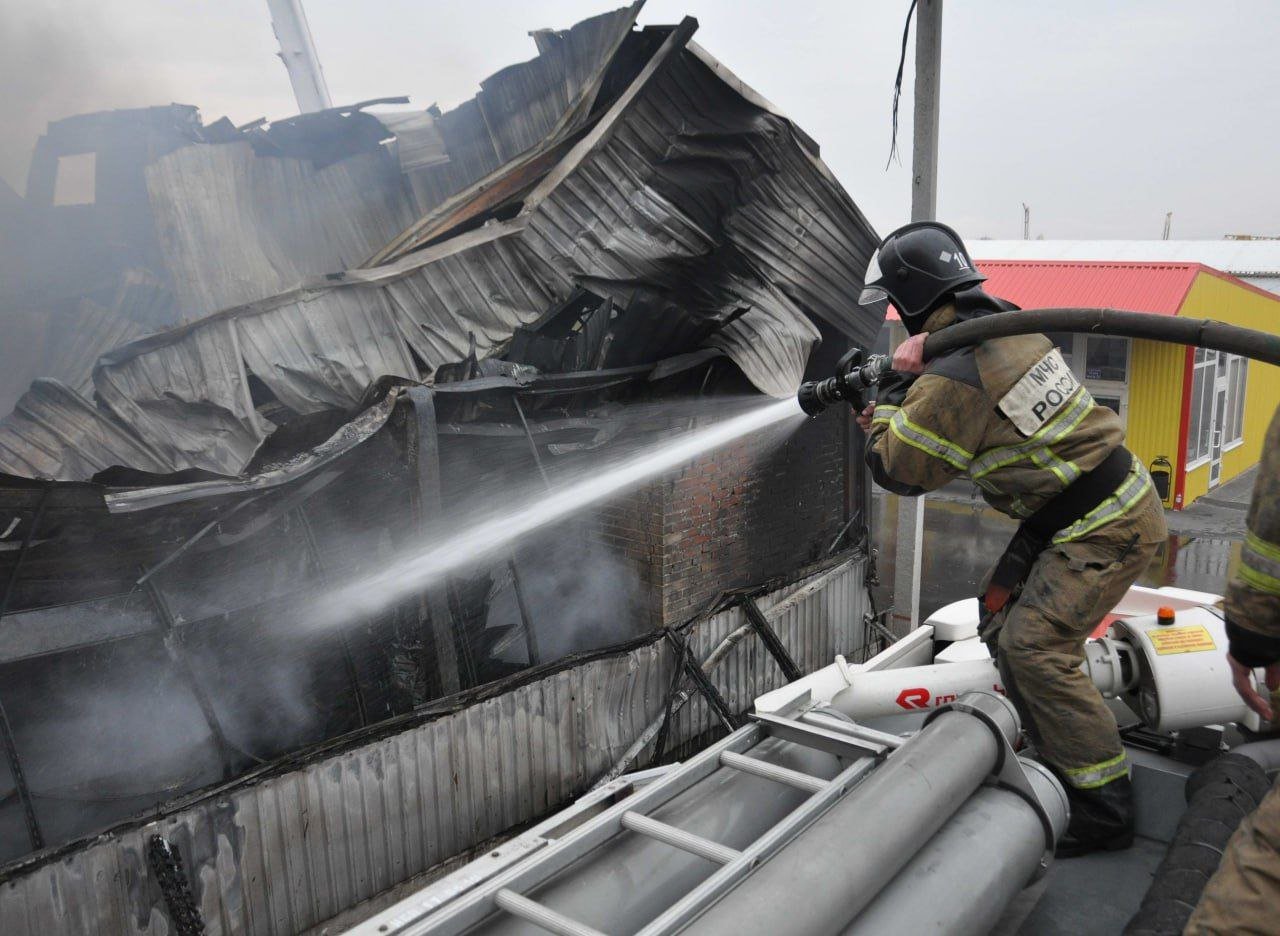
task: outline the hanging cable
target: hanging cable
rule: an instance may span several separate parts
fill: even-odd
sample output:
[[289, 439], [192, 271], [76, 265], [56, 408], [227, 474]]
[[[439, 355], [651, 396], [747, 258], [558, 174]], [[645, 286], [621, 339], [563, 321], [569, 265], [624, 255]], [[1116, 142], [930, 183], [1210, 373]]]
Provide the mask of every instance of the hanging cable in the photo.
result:
[[912, 0], [908, 10], [904, 27], [900, 57], [894, 84], [892, 111], [892, 129], [890, 153], [885, 167], [886, 171], [892, 163], [898, 156], [897, 149], [897, 140], [899, 124], [899, 105], [911, 24], [918, 0]]

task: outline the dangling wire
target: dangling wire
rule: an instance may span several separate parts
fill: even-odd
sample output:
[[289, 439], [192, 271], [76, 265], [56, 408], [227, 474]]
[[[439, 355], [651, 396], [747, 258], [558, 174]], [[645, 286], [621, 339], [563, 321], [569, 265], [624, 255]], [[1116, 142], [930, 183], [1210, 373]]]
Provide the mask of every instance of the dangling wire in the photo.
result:
[[891, 147], [889, 157], [886, 163], [886, 171], [894, 160], [898, 159], [897, 140], [899, 121], [899, 104], [912, 17], [916, 8], [917, 0], [912, 0], [906, 16], [900, 58], [894, 85], [892, 112], [892, 128]]

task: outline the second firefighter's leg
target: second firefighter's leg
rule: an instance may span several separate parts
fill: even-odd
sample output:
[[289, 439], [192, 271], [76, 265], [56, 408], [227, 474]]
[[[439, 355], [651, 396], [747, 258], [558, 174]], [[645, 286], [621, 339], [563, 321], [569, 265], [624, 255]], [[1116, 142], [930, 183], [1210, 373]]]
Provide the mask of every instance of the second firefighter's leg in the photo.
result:
[[1273, 787], [1256, 810], [1244, 819], [1228, 842], [1218, 869], [1205, 887], [1198, 904], [1184, 931], [1191, 936], [1225, 936], [1273, 934], [1277, 929], [1277, 910], [1280, 906], [1280, 787]]
[[1081, 670], [1084, 642], [1102, 617], [1113, 608], [1148, 563], [1158, 544], [1137, 542], [1118, 550], [1078, 542], [1053, 546], [1039, 557], [1016, 603], [1009, 610], [999, 637], [999, 663], [1011, 683], [1011, 692], [1045, 761], [1054, 768], [1067, 787], [1074, 814], [1060, 854], [1082, 853], [1097, 848], [1124, 848], [1132, 841], [1132, 805], [1127, 762], [1114, 717], [1090, 679]]

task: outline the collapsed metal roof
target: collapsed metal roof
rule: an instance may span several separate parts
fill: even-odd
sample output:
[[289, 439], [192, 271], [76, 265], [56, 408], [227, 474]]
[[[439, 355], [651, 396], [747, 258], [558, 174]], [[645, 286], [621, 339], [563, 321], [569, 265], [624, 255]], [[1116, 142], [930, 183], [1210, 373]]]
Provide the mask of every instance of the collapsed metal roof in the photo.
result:
[[431, 381], [444, 365], [505, 354], [513, 335], [583, 288], [612, 301], [611, 337], [595, 366], [653, 364], [703, 348], [726, 354], [759, 390], [780, 396], [794, 392], [821, 327], [869, 346], [881, 322], [853, 305], [876, 235], [803, 132], [691, 40], [697, 21], [633, 30], [640, 2], [558, 32], [537, 32], [538, 57], [489, 77], [477, 97], [450, 111], [374, 116], [358, 108], [307, 115], [261, 129], [203, 128], [202, 142], [176, 147], [146, 167], [146, 188], [183, 325], [125, 344], [99, 357], [92, 373], [92, 403], [73, 382], [36, 381], [0, 425], [0, 472], [59, 480], [89, 480], [106, 466], [120, 466], [161, 474], [195, 469], [223, 476], [242, 475], [280, 423], [322, 412], [357, 413], [380, 380]]

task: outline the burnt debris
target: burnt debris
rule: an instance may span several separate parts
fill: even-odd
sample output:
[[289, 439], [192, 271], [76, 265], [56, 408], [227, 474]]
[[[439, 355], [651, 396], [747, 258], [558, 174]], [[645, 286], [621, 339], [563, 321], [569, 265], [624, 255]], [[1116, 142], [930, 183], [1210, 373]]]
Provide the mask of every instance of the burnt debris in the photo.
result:
[[[571, 652], [636, 637], [659, 619], [584, 518], [491, 564], [336, 633], [315, 633], [302, 618], [307, 599], [328, 583], [367, 572], [419, 539], [460, 522], [496, 491], [540, 490], [584, 453], [677, 432], [690, 414], [636, 403], [752, 392], [794, 394], [815, 345], [870, 344], [881, 322], [853, 305], [876, 235], [800, 129], [691, 40], [697, 22], [635, 28], [639, 2], [562, 30], [533, 33], [539, 55], [487, 78], [474, 98], [450, 110], [389, 110], [387, 99], [239, 127], [180, 105], [86, 115], [52, 123], [35, 148], [26, 197], [0, 191], [0, 312], [5, 334], [0, 383], [0, 691], [7, 759], [0, 775], [0, 862], [77, 837], [180, 794], [225, 781], [289, 753]], [[79, 158], [81, 189], [63, 179]], [[550, 627], [548, 607], [571, 623]]]

